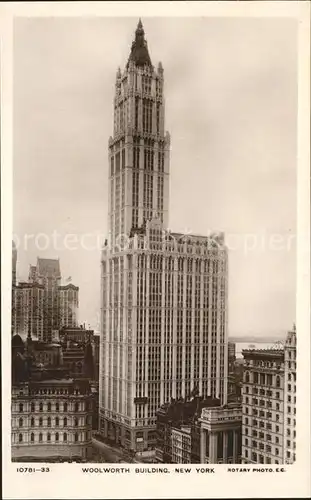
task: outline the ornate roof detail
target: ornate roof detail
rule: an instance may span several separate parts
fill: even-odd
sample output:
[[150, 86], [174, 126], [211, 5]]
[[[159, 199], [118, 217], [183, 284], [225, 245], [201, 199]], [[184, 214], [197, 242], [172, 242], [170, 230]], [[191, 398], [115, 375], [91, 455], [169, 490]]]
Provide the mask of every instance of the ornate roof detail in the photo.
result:
[[144, 37], [145, 32], [144, 31], [141, 20], [140, 18], [135, 33], [135, 39], [132, 44], [131, 51], [127, 65], [128, 66], [131, 61], [137, 66], [142, 67], [146, 65], [152, 67], [150, 56], [148, 51], [147, 42]]

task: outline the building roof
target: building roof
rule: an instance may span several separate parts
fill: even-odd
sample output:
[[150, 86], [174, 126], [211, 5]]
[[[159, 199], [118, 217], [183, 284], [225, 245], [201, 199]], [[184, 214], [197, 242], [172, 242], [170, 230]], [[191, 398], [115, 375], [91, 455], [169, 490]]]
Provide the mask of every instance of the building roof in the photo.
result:
[[245, 358], [254, 358], [258, 359], [269, 358], [275, 358], [282, 359], [284, 356], [284, 350], [282, 349], [244, 349], [243, 348], [242, 353]]
[[37, 263], [38, 274], [40, 275], [47, 276], [45, 275], [59, 277], [61, 276], [59, 259], [51, 259], [39, 258], [38, 256]]
[[144, 29], [141, 20], [140, 18], [135, 33], [135, 39], [132, 44], [131, 51], [127, 66], [132, 61], [137, 67], [142, 67], [146, 65], [152, 67], [150, 56], [148, 51], [147, 42], [144, 37]]

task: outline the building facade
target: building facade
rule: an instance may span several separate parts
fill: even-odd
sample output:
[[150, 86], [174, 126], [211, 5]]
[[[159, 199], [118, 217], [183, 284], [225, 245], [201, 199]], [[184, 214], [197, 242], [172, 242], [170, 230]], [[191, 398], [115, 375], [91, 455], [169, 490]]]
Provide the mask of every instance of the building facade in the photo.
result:
[[243, 396], [242, 453], [243, 463], [278, 464], [284, 463], [284, 450], [283, 445], [284, 433], [284, 349], [250, 349], [241, 351], [244, 357]]
[[94, 399], [89, 381], [85, 378], [73, 379], [65, 369], [59, 365], [60, 360], [51, 359], [55, 365], [51, 367], [51, 360], [47, 361], [45, 365], [37, 360], [36, 342], [33, 342], [29, 335], [25, 343], [19, 335], [13, 335], [12, 340], [12, 388], [11, 411], [11, 448], [13, 461], [42, 461], [87, 459], [91, 453], [93, 401]]
[[220, 406], [220, 400], [212, 398], [204, 398], [196, 396], [191, 399], [186, 401], [182, 399], [178, 400], [173, 400], [169, 403], [165, 403], [157, 410], [156, 445], [156, 461], [159, 463], [200, 463], [201, 455], [200, 449], [201, 439], [201, 425], [200, 420], [203, 407], [204, 408]]
[[284, 347], [284, 441], [283, 443], [285, 463], [294, 463], [296, 459], [296, 345], [297, 341], [296, 334], [296, 327], [294, 325], [292, 330], [288, 332]]
[[43, 318], [43, 336], [42, 340], [45, 342], [52, 342], [54, 333], [59, 331], [60, 325], [60, 296], [59, 289], [61, 282], [61, 277], [60, 264], [58, 259], [47, 259], [37, 258], [37, 266], [30, 266], [29, 277], [29, 282], [34, 283], [38, 283], [44, 287]]
[[60, 313], [60, 328], [65, 327], [69, 328], [73, 328], [77, 327], [78, 323], [79, 296], [79, 287], [76, 286], [70, 283], [71, 284], [63, 285], [59, 286]]
[[211, 408], [203, 408], [200, 421], [201, 423], [200, 463], [218, 464], [225, 463], [229, 463], [236, 464], [241, 463], [241, 447], [242, 413], [241, 405], [237, 403], [229, 403], [228, 405]]
[[88, 386], [88, 381], [80, 381], [69, 379], [50, 380], [48, 379], [19, 383], [12, 386], [12, 460], [27, 459], [41, 459], [45, 462], [55, 458], [72, 459], [87, 459], [91, 454], [92, 420], [92, 400]]
[[173, 233], [166, 229], [168, 223], [170, 135], [164, 130], [164, 71], [160, 62], [156, 70], [152, 65], [141, 22], [139, 22], [128, 62], [123, 73], [117, 71], [114, 105], [114, 135], [109, 141], [109, 238], [102, 254], [102, 304], [100, 362], [100, 392], [99, 399], [101, 431], [117, 443], [134, 450], [153, 448], [157, 409], [172, 398], [186, 397], [196, 386], [202, 396], [212, 396], [226, 402], [228, 361], [227, 346], [227, 254], [222, 233], [206, 237]]
[[42, 340], [44, 337], [44, 286], [37, 283], [22, 282], [17, 285], [14, 285], [12, 291], [12, 334], [18, 334], [25, 338], [27, 337], [29, 330], [35, 339]]

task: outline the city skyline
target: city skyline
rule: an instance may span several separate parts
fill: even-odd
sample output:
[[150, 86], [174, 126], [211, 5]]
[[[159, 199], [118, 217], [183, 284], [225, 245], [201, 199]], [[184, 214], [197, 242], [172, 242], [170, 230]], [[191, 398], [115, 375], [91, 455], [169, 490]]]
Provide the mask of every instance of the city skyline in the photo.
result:
[[[266, 228], [267, 234], [278, 234], [286, 238], [295, 233], [295, 131], [289, 129], [295, 121], [295, 47], [293, 41], [295, 26], [290, 21], [264, 20], [204, 20], [152, 19], [143, 19], [152, 60], [161, 60], [165, 69], [165, 93], [167, 101], [166, 127], [172, 134], [170, 213], [169, 228], [183, 232], [206, 234], [212, 230], [224, 230], [228, 235], [236, 233], [261, 235]], [[116, 67], [126, 64], [124, 57], [131, 42], [136, 18], [110, 20], [19, 20], [16, 25], [20, 25], [15, 54], [16, 82], [15, 130], [16, 154], [14, 169], [14, 194], [19, 206], [34, 207], [26, 214], [15, 206], [14, 230], [17, 234], [45, 232], [49, 235], [54, 229], [79, 234], [94, 231], [105, 233], [107, 218], [107, 139], [111, 133], [112, 102]], [[291, 251], [258, 251], [245, 255], [242, 250], [229, 252], [229, 335], [262, 333], [282, 336], [295, 317], [295, 251], [291, 242]], [[60, 257], [64, 276], [75, 275], [75, 281], [80, 287], [80, 315], [94, 327], [100, 296], [99, 267], [100, 251], [41, 251], [31, 248], [28, 252], [18, 251], [18, 276], [25, 276], [29, 265], [38, 257]], [[53, 164], [49, 186], [38, 189], [38, 176], [43, 183], [48, 168]], [[192, 55], [200, 37], [206, 32], [199, 59]], [[278, 91], [271, 94], [271, 80], [265, 82], [267, 74], [271, 78], [271, 66]], [[100, 44], [109, 35], [117, 42], [106, 47]], [[81, 39], [85, 43], [78, 48], [76, 60], [72, 45]], [[264, 150], [266, 157], [258, 159], [255, 152]], [[41, 51], [43, 45], [49, 50], [47, 58]], [[262, 22], [265, 26], [265, 41], [261, 36]], [[30, 105], [33, 112], [31, 121], [27, 118]], [[41, 203], [47, 207], [39, 218]], [[29, 55], [22, 65], [20, 59], [25, 53]], [[193, 160], [198, 162], [193, 176]], [[39, 130], [43, 123], [46, 131]], [[279, 214], [274, 205], [281, 207]], [[37, 35], [42, 45], [36, 43]]]

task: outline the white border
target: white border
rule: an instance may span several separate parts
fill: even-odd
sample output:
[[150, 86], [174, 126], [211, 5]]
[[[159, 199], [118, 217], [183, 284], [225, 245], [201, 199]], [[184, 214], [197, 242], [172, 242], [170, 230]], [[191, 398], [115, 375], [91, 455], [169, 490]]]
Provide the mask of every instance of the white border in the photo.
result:
[[[157, 2], [23, 3], [0, 4], [1, 68], [1, 137], [2, 217], [1, 221], [2, 241], [2, 379], [3, 395], [2, 406], [3, 428], [3, 488], [4, 498], [34, 499], [55, 498], [208, 498], [235, 498], [252, 497], [273, 498], [308, 497], [310, 493], [310, 318], [310, 166], [310, 101], [309, 97], [310, 81], [310, 2], [257, 2], [234, 2]], [[286, 473], [228, 473], [226, 465], [214, 466], [216, 474], [197, 474], [193, 466], [191, 474], [135, 474], [83, 474], [81, 464], [51, 464], [51, 473], [20, 474], [16, 472], [18, 465], [10, 462], [10, 360], [11, 328], [10, 324], [11, 296], [10, 289], [11, 275], [12, 194], [12, 18], [16, 16], [59, 16], [70, 17], [93, 16], [130, 16], [137, 17], [159, 16], [268, 17], [292, 17], [299, 20], [299, 91], [298, 150], [297, 299], [298, 371], [297, 398], [298, 402], [297, 415], [298, 430], [297, 461], [295, 465], [286, 467]], [[132, 469], [137, 466], [126, 465]], [[168, 466], [174, 471], [175, 466]]]

